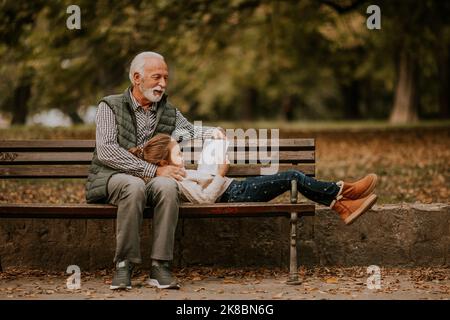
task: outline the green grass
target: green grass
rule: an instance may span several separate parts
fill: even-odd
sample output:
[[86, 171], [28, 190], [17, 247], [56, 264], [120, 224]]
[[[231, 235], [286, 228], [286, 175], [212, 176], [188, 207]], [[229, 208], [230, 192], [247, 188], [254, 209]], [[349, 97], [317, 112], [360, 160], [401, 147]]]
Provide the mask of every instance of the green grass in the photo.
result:
[[[385, 121], [295, 121], [291, 122], [281, 121], [234, 121], [204, 122], [203, 125], [208, 126], [220, 126], [224, 128], [237, 128], [246, 129], [250, 128], [261, 129], [279, 129], [285, 132], [300, 132], [304, 133], [311, 132], [344, 131], [384, 131], [404, 129], [407, 130], [415, 129], [440, 128], [450, 128], [450, 120], [435, 120], [421, 121], [416, 123], [402, 124], [391, 124]], [[6, 139], [10, 140], [15, 139], [95, 139], [95, 125], [77, 125], [79, 126], [63, 127], [25, 126], [14, 126], [0, 129], [0, 139]]]
[[253, 128], [257, 129], [264, 128], [278, 128], [282, 130], [297, 131], [309, 131], [313, 132], [317, 131], [352, 130], [379, 130], [402, 129], [429, 128], [441, 128], [450, 127], [450, 120], [429, 120], [415, 123], [401, 124], [391, 124], [385, 121], [295, 121], [291, 122], [281, 121], [256, 121], [248, 122], [244, 121], [222, 122], [215, 122], [204, 124], [219, 126], [226, 128]]

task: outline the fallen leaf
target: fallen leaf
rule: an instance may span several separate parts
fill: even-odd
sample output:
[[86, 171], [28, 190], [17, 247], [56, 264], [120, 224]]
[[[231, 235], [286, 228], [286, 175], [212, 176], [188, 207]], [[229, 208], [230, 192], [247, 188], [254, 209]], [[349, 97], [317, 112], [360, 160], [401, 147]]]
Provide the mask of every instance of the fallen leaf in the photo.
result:
[[326, 283], [331, 284], [336, 284], [338, 283], [338, 279], [335, 277], [331, 277], [326, 279]]
[[277, 294], [272, 297], [274, 299], [281, 299], [284, 293], [285, 292], [280, 292], [282, 293]]
[[225, 279], [223, 281], [224, 284], [233, 284], [237, 283], [235, 280]]

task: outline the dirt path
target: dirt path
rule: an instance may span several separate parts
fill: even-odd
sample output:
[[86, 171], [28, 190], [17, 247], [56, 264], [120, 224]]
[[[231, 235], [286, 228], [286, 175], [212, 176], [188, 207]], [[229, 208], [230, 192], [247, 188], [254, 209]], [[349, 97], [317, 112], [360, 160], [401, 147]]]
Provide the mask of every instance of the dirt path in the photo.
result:
[[19, 272], [7, 272], [0, 274], [0, 299], [31, 299], [35, 300], [70, 299], [99, 299], [103, 300], [118, 299], [146, 299], [155, 300], [159, 299], [190, 300], [215, 299], [240, 300], [280, 299], [285, 300], [310, 299], [413, 299], [417, 300], [428, 299], [450, 299], [450, 270], [441, 268], [389, 269], [382, 268], [381, 273], [381, 289], [371, 289], [367, 288], [367, 275], [359, 268], [319, 268], [312, 271], [301, 272], [304, 279], [302, 284], [297, 286], [285, 285], [287, 273], [283, 272], [265, 270], [260, 273], [256, 270], [249, 273], [231, 269], [215, 271], [215, 275], [211, 273], [211, 269], [184, 269], [176, 273], [182, 285], [181, 290], [161, 290], [151, 287], [146, 284], [147, 273], [141, 272], [133, 277], [133, 289], [128, 291], [109, 291], [109, 284], [111, 280], [110, 272], [103, 271], [91, 274], [81, 275], [81, 288], [77, 290], [69, 290], [66, 286], [67, 275], [61, 274], [49, 274], [23, 271]]

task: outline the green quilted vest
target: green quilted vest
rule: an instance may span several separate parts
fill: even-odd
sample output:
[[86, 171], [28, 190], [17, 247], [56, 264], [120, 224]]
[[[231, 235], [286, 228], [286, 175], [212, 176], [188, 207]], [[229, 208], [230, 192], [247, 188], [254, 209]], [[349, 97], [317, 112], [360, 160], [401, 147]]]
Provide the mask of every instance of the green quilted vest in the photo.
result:
[[[137, 146], [137, 127], [135, 115], [132, 106], [132, 102], [129, 88], [122, 94], [108, 96], [99, 101], [104, 102], [110, 107], [114, 114], [118, 132], [118, 143], [122, 148], [127, 149]], [[107, 185], [110, 177], [114, 174], [121, 172], [103, 164], [98, 158], [96, 148], [95, 148], [86, 184], [86, 199], [88, 203], [105, 203], [107, 198]], [[176, 109], [167, 100], [167, 95], [164, 95], [158, 105], [156, 119], [156, 126], [151, 136], [160, 133], [172, 134], [175, 128], [176, 116]]]

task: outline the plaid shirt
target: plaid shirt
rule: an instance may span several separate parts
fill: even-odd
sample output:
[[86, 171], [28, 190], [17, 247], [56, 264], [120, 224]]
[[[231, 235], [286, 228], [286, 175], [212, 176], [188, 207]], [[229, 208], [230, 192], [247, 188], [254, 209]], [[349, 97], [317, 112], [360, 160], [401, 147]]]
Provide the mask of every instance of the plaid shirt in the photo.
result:
[[[105, 102], [101, 102], [98, 107], [96, 118], [96, 146], [99, 160], [106, 165], [125, 173], [143, 178], [150, 178], [156, 175], [157, 166], [146, 162], [136, 157], [125, 149], [119, 146], [117, 138], [117, 127], [114, 114]], [[156, 126], [156, 114], [157, 104], [153, 103], [151, 107], [144, 110], [130, 92], [133, 104], [133, 110], [136, 116], [137, 128], [137, 142], [138, 146], [143, 146], [150, 138], [151, 134]], [[204, 139], [211, 138], [212, 132], [215, 128], [204, 126], [195, 126], [188, 121], [177, 108], [176, 111], [176, 118], [175, 129], [172, 135], [183, 140], [203, 138]]]

